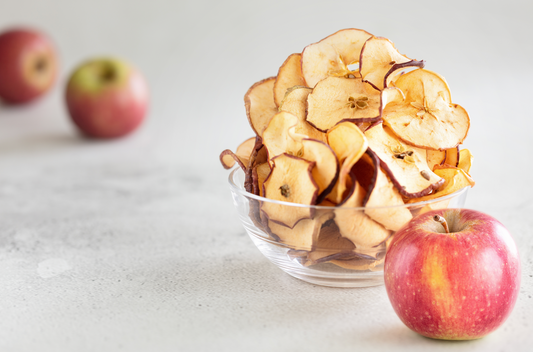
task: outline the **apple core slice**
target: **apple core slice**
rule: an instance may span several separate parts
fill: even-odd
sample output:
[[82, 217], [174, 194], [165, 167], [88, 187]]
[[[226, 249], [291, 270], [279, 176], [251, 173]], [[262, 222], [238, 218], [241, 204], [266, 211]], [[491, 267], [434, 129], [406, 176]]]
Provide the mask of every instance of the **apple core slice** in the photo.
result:
[[381, 119], [381, 101], [380, 92], [358, 78], [328, 77], [317, 84], [308, 98], [308, 108], [307, 121], [317, 129], [324, 132], [331, 128], [341, 121], [362, 122], [374, 122]]
[[386, 127], [381, 124], [377, 124], [366, 130], [365, 135], [369, 144], [369, 148], [377, 155], [380, 160], [380, 164], [402, 196], [408, 198], [417, 198], [428, 194], [442, 185], [444, 180], [438, 176], [428, 167], [426, 151], [423, 149], [411, 146], [402, 142]]
[[462, 143], [466, 137], [470, 126], [469, 114], [460, 106], [452, 103], [448, 85], [442, 77], [433, 72], [423, 69], [417, 69], [400, 76], [394, 85], [405, 93], [405, 100], [401, 102], [396, 101], [387, 105], [383, 112], [383, 120], [394, 132], [400, 138], [411, 145], [426, 149], [443, 150], [453, 148]]
[[[318, 193], [318, 187], [312, 176], [312, 170], [316, 163], [284, 153], [271, 159], [272, 165], [272, 170], [263, 185], [263, 193], [265, 197], [271, 200], [301, 204], [306, 205], [314, 205], [316, 201]], [[309, 207], [303, 207], [291, 206], [279, 203], [265, 201], [262, 204], [261, 209], [270, 220], [287, 227], [293, 228], [299, 221], [313, 217], [314, 209]]]

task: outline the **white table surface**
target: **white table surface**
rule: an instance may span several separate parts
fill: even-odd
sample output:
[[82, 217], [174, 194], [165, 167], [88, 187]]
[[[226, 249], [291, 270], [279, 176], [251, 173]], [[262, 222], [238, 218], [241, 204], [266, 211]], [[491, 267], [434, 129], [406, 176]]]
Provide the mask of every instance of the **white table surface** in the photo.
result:
[[[418, 351], [528, 351], [533, 344], [533, 190], [531, 186], [533, 114], [532, 109], [533, 7], [529, 1], [275, 1], [58, 1], [0, 0], [0, 30], [17, 23], [41, 28], [55, 40], [61, 56], [61, 76], [55, 88], [41, 100], [23, 107], [0, 106], [0, 351]], [[418, 336], [402, 324], [393, 311], [383, 286], [363, 289], [337, 289], [314, 286], [292, 278], [268, 262], [247, 238], [234, 210], [227, 185], [227, 172], [217, 163], [220, 150], [235, 147], [252, 134], [245, 117], [243, 95], [252, 83], [275, 74], [286, 56], [340, 29], [352, 26], [393, 40], [401, 53], [427, 61], [426, 67], [443, 75], [451, 86], [453, 100], [466, 108], [472, 120], [471, 132], [464, 145], [475, 154], [473, 175], [478, 184], [471, 190], [466, 206], [492, 214], [508, 227], [519, 247], [522, 265], [522, 285], [514, 312], [500, 329], [481, 340], [459, 343], [435, 341]], [[104, 55], [122, 56], [143, 70], [151, 89], [151, 111], [143, 127], [127, 138], [105, 142], [81, 139], [68, 120], [63, 99], [65, 81], [74, 67], [87, 58]]]

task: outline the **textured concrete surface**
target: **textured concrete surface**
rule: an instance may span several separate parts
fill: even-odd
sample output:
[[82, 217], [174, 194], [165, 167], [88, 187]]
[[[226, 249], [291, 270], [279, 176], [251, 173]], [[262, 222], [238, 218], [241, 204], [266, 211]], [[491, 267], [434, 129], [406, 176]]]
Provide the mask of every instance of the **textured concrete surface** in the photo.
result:
[[[529, 351], [533, 342], [533, 189], [530, 182], [533, 121], [527, 106], [531, 93], [533, 49], [530, 44], [532, 5], [525, 1], [487, 2], [450, 1], [443, 3], [381, 1], [360, 12], [363, 3], [348, 1], [274, 1], [266, 2], [234, 1], [129, 2], [15, 1], [0, 0], [0, 29], [23, 22], [43, 29], [53, 37], [62, 56], [62, 77], [52, 92], [41, 100], [24, 107], [0, 106], [0, 351], [8, 351], [326, 351]], [[467, 108], [473, 123], [466, 145], [476, 156], [473, 174], [477, 184], [468, 197], [466, 206], [495, 215], [509, 228], [519, 246], [522, 262], [522, 287], [513, 314], [499, 330], [481, 340], [455, 343], [425, 339], [408, 330], [395, 315], [383, 287], [359, 289], [334, 289], [310, 285], [286, 275], [263, 258], [245, 234], [232, 205], [226, 179], [228, 174], [218, 164], [218, 152], [233, 147], [251, 135], [244, 113], [242, 98], [251, 83], [274, 74], [287, 55], [337, 30], [354, 26], [392, 39], [403, 54], [427, 60], [427, 67], [447, 77], [454, 101]], [[108, 143], [81, 139], [70, 124], [62, 101], [64, 81], [75, 65], [88, 57], [107, 53], [128, 58], [146, 74], [153, 95], [150, 116], [141, 129], [130, 137]]]

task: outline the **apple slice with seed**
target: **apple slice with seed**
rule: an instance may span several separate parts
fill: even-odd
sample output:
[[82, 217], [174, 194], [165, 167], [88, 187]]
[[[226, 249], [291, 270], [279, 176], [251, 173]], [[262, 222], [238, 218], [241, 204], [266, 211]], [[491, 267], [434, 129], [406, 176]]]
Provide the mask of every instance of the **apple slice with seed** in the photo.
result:
[[268, 222], [270, 231], [278, 237], [279, 241], [291, 247], [291, 249], [298, 251], [311, 251], [314, 245], [316, 245], [321, 228], [323, 224], [334, 217], [334, 213], [330, 210], [317, 210], [314, 219], [307, 219], [299, 221], [292, 229], [269, 220]]
[[342, 166], [340, 170], [338, 180], [334, 188], [335, 190], [328, 199], [338, 204], [342, 201], [346, 188], [347, 182], [347, 178], [352, 168], [365, 152], [368, 146], [368, 143], [365, 136], [355, 124], [350, 122], [341, 122], [328, 131], [327, 135], [328, 143], [335, 153]]
[[328, 77], [317, 84], [308, 98], [308, 108], [307, 121], [313, 126], [319, 130], [325, 132], [341, 121], [362, 122], [374, 122], [381, 119], [381, 97], [380, 92], [376, 90], [369, 84], [364, 82], [359, 78]]
[[[270, 173], [263, 185], [263, 191], [264, 197], [273, 200], [308, 205], [314, 205], [316, 201], [318, 193], [318, 187], [312, 176], [312, 170], [316, 163], [301, 158], [284, 153], [271, 159], [272, 164], [272, 168]], [[270, 220], [287, 227], [293, 228], [299, 221], [313, 217], [314, 209], [309, 207], [296, 207], [266, 201], [262, 203], [261, 209]]]
[[318, 187], [318, 192], [317, 203], [320, 203], [331, 191], [334, 186], [339, 175], [339, 164], [336, 155], [330, 146], [320, 141], [312, 139], [303, 139], [302, 142], [304, 159], [316, 163], [315, 167], [312, 171], [312, 175]]
[[308, 137], [304, 135], [300, 135], [295, 132], [295, 128], [298, 124], [299, 120], [295, 115], [284, 111], [281, 111], [273, 116], [269, 122], [263, 133], [263, 143], [266, 147], [269, 159], [273, 158], [284, 153], [287, 153], [291, 155], [302, 156], [303, 154], [303, 148], [301, 140]]
[[461, 169], [467, 173], [469, 175], [470, 175], [470, 171], [472, 164], [473, 160], [473, 156], [469, 150], [467, 149], [463, 149], [459, 151], [461, 152], [460, 153], [458, 165], [457, 167]]
[[380, 160], [380, 165], [390, 178], [393, 184], [403, 197], [408, 198], [416, 198], [427, 195], [442, 185], [444, 181], [441, 177], [437, 176], [429, 167], [427, 163], [427, 155], [424, 149], [411, 146], [400, 141], [387, 127], [382, 124], [377, 124], [365, 131], [365, 135], [369, 144], [369, 148], [377, 155]]
[[244, 97], [246, 112], [249, 122], [256, 135], [261, 136], [269, 121], [277, 112], [278, 110], [274, 100], [274, 95], [273, 90], [276, 77], [271, 77], [256, 83], [250, 87]]
[[362, 48], [360, 60], [360, 72], [363, 80], [373, 85], [376, 89], [381, 90], [388, 86], [388, 82], [395, 78], [394, 73], [409, 67], [415, 67], [424, 68], [424, 61], [413, 60], [399, 53], [392, 42], [389, 39], [381, 37], [374, 37], [367, 40]]
[[325, 142], [326, 138], [325, 133], [317, 130], [306, 121], [307, 111], [307, 101], [308, 95], [312, 92], [311, 88], [300, 86], [295, 86], [288, 89], [280, 105], [279, 110], [291, 113], [298, 118], [298, 123], [295, 127], [295, 131], [296, 133], [305, 135], [312, 139], [316, 139]]
[[466, 137], [470, 126], [470, 121], [467, 112], [459, 105], [452, 103], [449, 88], [445, 80], [436, 73], [423, 69], [417, 69], [399, 77], [394, 85], [405, 93], [405, 99], [400, 102], [396, 101], [386, 105], [382, 116], [385, 124], [389, 126], [399, 138], [413, 146], [429, 149], [442, 150], [453, 148], [462, 143]]
[[351, 192], [347, 198], [335, 211], [335, 216], [334, 220], [339, 228], [341, 235], [355, 244], [358, 253], [373, 252], [372, 247], [376, 246], [383, 242], [390, 236], [391, 232], [378, 223], [373, 220], [363, 212], [363, 201], [366, 195], [365, 191], [357, 181], [352, 177], [354, 183]]
[[396, 231], [409, 221], [412, 217], [410, 211], [404, 207], [398, 207], [404, 205], [403, 198], [384, 172], [381, 170], [379, 160], [376, 154], [368, 149], [365, 154], [352, 169], [355, 178], [366, 191], [366, 196], [363, 200], [364, 211], [370, 218], [379, 223], [389, 230]]
[[[456, 192], [466, 187], [473, 187], [475, 184], [474, 180], [462, 169], [455, 167], [449, 167], [446, 166], [442, 167], [437, 167], [434, 172], [445, 180], [444, 184], [434, 193], [423, 197], [408, 200], [408, 203], [419, 202], [436, 199]], [[446, 200], [436, 204], [432, 204], [424, 208], [421, 212], [443, 208], [446, 208], [450, 200]]]
[[343, 29], [327, 37], [316, 43], [310, 45], [305, 48], [302, 53], [302, 72], [307, 86], [312, 88], [320, 81], [329, 76], [346, 76], [353, 73], [347, 66], [358, 63], [361, 51], [364, 44], [372, 35], [364, 30], [356, 29]]
[[276, 106], [280, 106], [285, 94], [289, 88], [296, 86], [305, 86], [305, 82], [302, 74], [301, 65], [301, 53], [297, 53], [289, 56], [282, 65], [279, 69], [274, 85], [274, 99]]

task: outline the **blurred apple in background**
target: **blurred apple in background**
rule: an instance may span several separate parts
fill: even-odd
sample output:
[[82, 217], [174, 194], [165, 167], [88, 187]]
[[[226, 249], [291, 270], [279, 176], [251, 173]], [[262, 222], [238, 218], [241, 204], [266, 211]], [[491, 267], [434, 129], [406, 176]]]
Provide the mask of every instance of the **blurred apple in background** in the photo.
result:
[[405, 324], [413, 330], [425, 336], [438, 339], [455, 340], [475, 339], [482, 337], [498, 328], [510, 314], [518, 297], [520, 282], [520, 263], [517, 248], [510, 234], [500, 222], [488, 215], [477, 211], [466, 209], [447, 209], [428, 212], [417, 216], [395, 234], [386, 255], [384, 271], [386, 289], [394, 310]]
[[66, 89], [66, 102], [70, 116], [79, 130], [89, 137], [100, 138], [114, 138], [123, 136], [135, 130], [145, 118], [148, 106], [148, 88], [144, 78], [140, 72], [125, 61], [114, 58], [98, 58], [86, 62], [80, 65], [70, 77]]
[[0, 99], [12, 104], [23, 103], [30, 101], [48, 91], [53, 85], [56, 79], [58, 68], [58, 61], [54, 47], [48, 38], [38, 31], [25, 28], [13, 28], [3, 32], [0, 36]]

